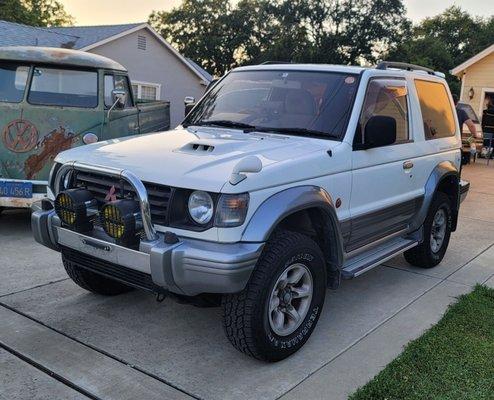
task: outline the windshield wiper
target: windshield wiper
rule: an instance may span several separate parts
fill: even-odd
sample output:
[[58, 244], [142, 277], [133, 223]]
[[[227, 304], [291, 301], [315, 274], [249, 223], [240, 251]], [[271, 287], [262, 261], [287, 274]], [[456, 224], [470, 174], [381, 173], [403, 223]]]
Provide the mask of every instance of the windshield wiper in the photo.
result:
[[337, 135], [320, 131], [303, 128], [288, 128], [260, 127], [256, 127], [249, 131], [265, 132], [269, 132], [285, 134], [300, 136], [312, 137], [321, 138], [339, 138], [339, 136]]
[[252, 125], [246, 123], [238, 122], [227, 120], [208, 120], [204, 121], [201, 121], [197, 123], [192, 123], [187, 125], [206, 126], [216, 126], [233, 128], [244, 129], [254, 129], [256, 128]]

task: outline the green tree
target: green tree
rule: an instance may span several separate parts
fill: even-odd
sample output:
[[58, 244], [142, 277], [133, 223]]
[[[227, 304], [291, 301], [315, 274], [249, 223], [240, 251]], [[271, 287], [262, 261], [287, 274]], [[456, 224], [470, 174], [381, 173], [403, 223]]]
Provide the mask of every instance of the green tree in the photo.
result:
[[490, 45], [494, 39], [494, 17], [486, 18], [474, 17], [458, 7], [453, 6], [436, 16], [425, 19], [414, 27], [406, 39], [392, 48], [384, 58], [389, 60], [402, 61], [422, 65], [446, 73], [447, 79], [453, 93], [459, 94], [460, 84], [456, 77], [450, 75], [449, 71]]
[[55, 0], [0, 0], [0, 20], [4, 20], [13, 22], [42, 27], [53, 26], [69, 25], [73, 23], [73, 19], [65, 10], [62, 4]]
[[150, 23], [185, 55], [199, 62], [202, 66], [218, 75], [237, 65], [262, 62], [267, 60], [342, 63], [374, 62], [388, 47], [396, 43], [411, 24], [404, 16], [405, 11], [402, 0], [241, 0], [233, 6], [228, 0], [184, 0], [182, 4], [168, 12], [158, 11], [150, 15]]

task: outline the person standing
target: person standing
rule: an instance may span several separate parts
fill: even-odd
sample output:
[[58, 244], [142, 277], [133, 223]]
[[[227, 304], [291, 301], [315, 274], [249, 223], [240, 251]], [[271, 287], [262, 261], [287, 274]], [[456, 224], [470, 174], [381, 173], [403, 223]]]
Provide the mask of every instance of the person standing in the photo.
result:
[[453, 95], [453, 98], [455, 105], [459, 123], [460, 131], [462, 133], [463, 125], [466, 124], [472, 136], [478, 138], [482, 138], [482, 136], [477, 133], [475, 125], [473, 121], [471, 120], [466, 111], [459, 107], [458, 102], [459, 104], [459, 99], [457, 95]]
[[483, 112], [482, 119], [482, 130], [484, 134], [490, 134], [488, 138], [484, 138], [484, 147], [488, 148], [488, 151], [490, 151], [490, 158], [492, 159], [494, 155], [494, 152], [492, 148], [494, 141], [492, 138], [494, 134], [494, 96], [490, 94], [488, 102], [487, 107]]

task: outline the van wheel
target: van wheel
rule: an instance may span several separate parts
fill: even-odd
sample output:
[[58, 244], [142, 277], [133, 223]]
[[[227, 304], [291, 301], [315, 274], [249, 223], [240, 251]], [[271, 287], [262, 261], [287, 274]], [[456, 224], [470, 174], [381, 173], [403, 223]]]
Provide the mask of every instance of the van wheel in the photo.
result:
[[406, 261], [415, 266], [423, 268], [431, 268], [437, 265], [442, 261], [448, 246], [450, 238], [452, 225], [452, 219], [451, 204], [447, 195], [441, 192], [437, 192], [433, 200], [426, 218], [423, 225], [424, 235], [424, 241], [419, 245], [405, 252], [404, 255]]
[[323, 255], [318, 245], [311, 238], [298, 233], [286, 231], [277, 231], [268, 241], [245, 289], [238, 293], [223, 296], [222, 302], [223, 314], [223, 326], [227, 337], [235, 348], [244, 353], [264, 361], [277, 361], [286, 358], [301, 348], [310, 336], [316, 325], [321, 313], [324, 301], [326, 288], [326, 270]]
[[97, 294], [108, 296], [112, 296], [124, 293], [133, 289], [131, 287], [114, 280], [79, 267], [68, 260], [62, 255], [62, 259], [65, 270], [71, 279], [79, 286], [84, 289]]

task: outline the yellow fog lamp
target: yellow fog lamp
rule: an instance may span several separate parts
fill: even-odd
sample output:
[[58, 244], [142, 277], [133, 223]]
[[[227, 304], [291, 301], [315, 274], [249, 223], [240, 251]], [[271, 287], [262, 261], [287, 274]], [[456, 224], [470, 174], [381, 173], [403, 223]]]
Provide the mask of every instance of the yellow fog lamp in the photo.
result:
[[139, 232], [142, 228], [142, 221], [139, 209], [139, 205], [137, 201], [124, 199], [107, 203], [101, 208], [100, 215], [100, 219], [104, 230], [109, 236], [126, 245], [129, 245], [138, 242], [139, 238]]
[[88, 190], [82, 189], [68, 189], [58, 194], [54, 203], [55, 211], [62, 222], [78, 231], [86, 231], [92, 229], [92, 222], [90, 208], [95, 207], [97, 203], [92, 194]]

